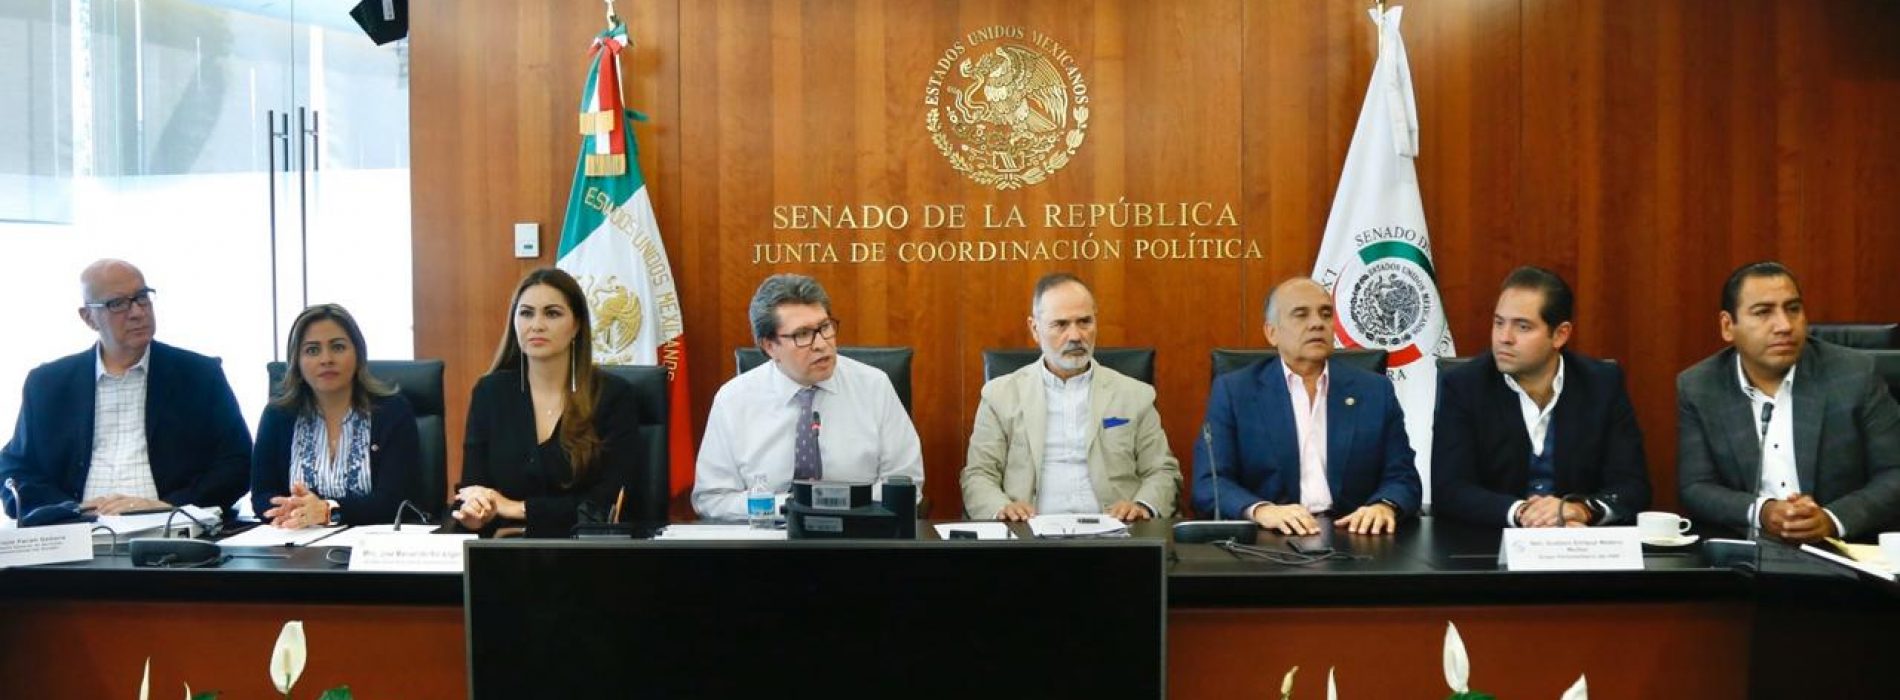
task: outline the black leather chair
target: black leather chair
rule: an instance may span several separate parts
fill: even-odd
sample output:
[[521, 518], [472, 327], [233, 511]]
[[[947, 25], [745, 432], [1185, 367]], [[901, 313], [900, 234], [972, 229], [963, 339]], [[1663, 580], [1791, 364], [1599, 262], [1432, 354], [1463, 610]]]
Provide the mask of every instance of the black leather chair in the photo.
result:
[[[372, 375], [393, 386], [410, 404], [416, 418], [419, 437], [420, 468], [412, 476], [410, 493], [420, 495], [412, 501], [419, 508], [440, 522], [447, 509], [445, 408], [443, 389], [444, 361], [435, 359], [418, 360], [370, 360], [367, 367]], [[270, 362], [266, 365], [273, 397], [287, 369], [284, 362]]]
[[[1154, 347], [1097, 347], [1093, 356], [1101, 365], [1154, 386], [1155, 352]], [[1041, 350], [1037, 348], [1021, 349], [987, 349], [982, 352], [982, 358], [985, 381], [991, 380], [1017, 370], [1041, 358]]]
[[[1256, 363], [1278, 357], [1278, 348], [1216, 348], [1212, 352], [1210, 383], [1223, 374], [1241, 369]], [[1336, 349], [1333, 358], [1344, 363], [1379, 374], [1385, 374], [1388, 353], [1382, 349]]]
[[[907, 413], [911, 412], [912, 403], [911, 370], [914, 352], [912, 348], [901, 346], [840, 346], [837, 353], [882, 370], [887, 374]], [[755, 346], [735, 348], [735, 358], [737, 373], [741, 374], [766, 362], [767, 358], [763, 351]]]
[[1816, 323], [1808, 325], [1810, 336], [1843, 346], [1866, 349], [1893, 349], [1900, 348], [1900, 323]]
[[1473, 356], [1462, 356], [1460, 357], [1441, 357], [1436, 359], [1436, 367], [1440, 375], [1456, 367], [1461, 366], [1473, 359]]
[[597, 369], [623, 379], [632, 385], [639, 413], [634, 420], [639, 437], [639, 459], [635, 471], [627, 476], [628, 497], [623, 506], [621, 522], [658, 523], [667, 521], [670, 488], [669, 395], [665, 367], [642, 365], [598, 365]]

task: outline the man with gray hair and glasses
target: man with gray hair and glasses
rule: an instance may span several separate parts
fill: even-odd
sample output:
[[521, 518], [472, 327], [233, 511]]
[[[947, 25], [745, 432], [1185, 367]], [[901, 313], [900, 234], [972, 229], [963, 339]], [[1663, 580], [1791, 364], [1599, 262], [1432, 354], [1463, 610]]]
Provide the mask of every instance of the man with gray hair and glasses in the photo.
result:
[[153, 341], [156, 325], [152, 290], [137, 267], [120, 260], [101, 260], [88, 266], [81, 275], [83, 302], [77, 314], [99, 337], [93, 348], [40, 366], [28, 374], [14, 434], [0, 453], [0, 473], [7, 485], [0, 493], [9, 514], [16, 518], [39, 507], [72, 501], [104, 515], [153, 510], [185, 505], [229, 507], [246, 490], [251, 446], [250, 434], [218, 360]]
[[837, 354], [838, 321], [833, 317], [829, 296], [816, 280], [802, 275], [780, 274], [767, 278], [755, 292], [748, 309], [754, 340], [770, 360], [727, 382], [716, 394], [698, 455], [692, 501], [700, 518], [745, 519], [747, 491], [758, 483], [777, 494], [787, 492], [793, 479], [880, 484], [891, 476], [908, 476], [921, 490], [924, 477], [919, 437], [891, 382], [881, 370]]

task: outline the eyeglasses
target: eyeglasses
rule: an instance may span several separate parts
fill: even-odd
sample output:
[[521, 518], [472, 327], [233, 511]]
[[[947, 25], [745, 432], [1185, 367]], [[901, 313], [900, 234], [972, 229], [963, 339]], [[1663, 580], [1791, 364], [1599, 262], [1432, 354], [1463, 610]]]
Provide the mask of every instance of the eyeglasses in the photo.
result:
[[152, 304], [152, 295], [156, 293], [155, 289], [147, 287], [139, 290], [132, 295], [108, 299], [102, 301], [85, 303], [84, 307], [90, 309], [103, 309], [113, 314], [122, 314], [128, 311], [133, 304], [137, 304], [141, 309], [149, 309]]
[[836, 319], [828, 319], [816, 327], [803, 329], [790, 334], [778, 334], [774, 336], [781, 339], [789, 339], [796, 347], [808, 347], [812, 345], [817, 337], [822, 337], [828, 341], [836, 337], [839, 323]]

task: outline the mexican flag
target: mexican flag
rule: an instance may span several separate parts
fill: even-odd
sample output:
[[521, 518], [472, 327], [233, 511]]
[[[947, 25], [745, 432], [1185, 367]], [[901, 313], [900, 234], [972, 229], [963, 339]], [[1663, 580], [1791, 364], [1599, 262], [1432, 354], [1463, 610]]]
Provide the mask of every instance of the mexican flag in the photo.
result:
[[1399, 30], [1403, 7], [1392, 7], [1382, 15], [1376, 10], [1369, 11], [1379, 34], [1379, 54], [1350, 146], [1313, 274], [1334, 296], [1336, 345], [1343, 348], [1381, 348], [1388, 351], [1388, 371], [1405, 414], [1407, 428], [1425, 490], [1425, 503], [1431, 503], [1430, 453], [1436, 384], [1436, 358], [1455, 354], [1435, 276], [1430, 242], [1413, 160], [1418, 156], [1419, 123], [1405, 50]]
[[595, 363], [604, 365], [625, 364], [662, 365], [668, 370], [669, 389], [670, 483], [675, 496], [692, 487], [694, 466], [683, 319], [671, 268], [657, 225], [646, 184], [639, 168], [631, 121], [645, 119], [622, 105], [617, 57], [628, 44], [625, 26], [617, 23], [592, 41], [592, 60], [580, 106], [579, 125], [582, 141], [557, 256], [557, 266], [575, 276], [589, 299]]

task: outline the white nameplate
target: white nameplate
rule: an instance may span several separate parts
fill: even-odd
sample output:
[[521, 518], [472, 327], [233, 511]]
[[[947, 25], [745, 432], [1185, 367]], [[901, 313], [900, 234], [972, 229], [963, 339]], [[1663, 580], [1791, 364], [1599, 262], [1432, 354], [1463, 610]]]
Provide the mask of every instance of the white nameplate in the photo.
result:
[[1607, 571], [1644, 569], [1639, 533], [1636, 527], [1599, 527], [1595, 528], [1538, 528], [1504, 529], [1499, 558], [1509, 571]]
[[0, 530], [0, 568], [43, 564], [88, 561], [93, 559], [91, 523], [72, 523], [68, 524], [27, 528], [11, 528]]
[[463, 542], [475, 538], [474, 534], [407, 534], [388, 533], [367, 536], [356, 543], [352, 550], [349, 567], [350, 571], [392, 571], [460, 573], [464, 571]]

